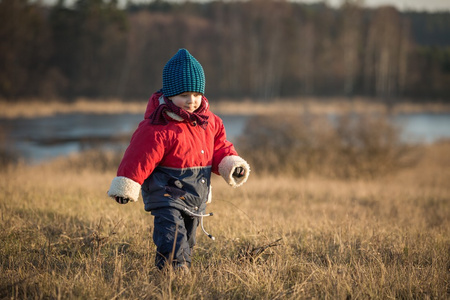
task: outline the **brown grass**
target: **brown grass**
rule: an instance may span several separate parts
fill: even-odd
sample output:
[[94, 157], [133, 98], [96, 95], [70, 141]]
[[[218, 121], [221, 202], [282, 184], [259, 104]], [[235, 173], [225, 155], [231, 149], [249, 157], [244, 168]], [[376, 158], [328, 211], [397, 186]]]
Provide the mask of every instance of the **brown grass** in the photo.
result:
[[[153, 265], [155, 248], [151, 242], [152, 217], [143, 211], [142, 203], [119, 205], [105, 195], [114, 174], [110, 163], [114, 158], [105, 154], [105, 164], [98, 165], [99, 156], [63, 159], [37, 166], [16, 165], [2, 170], [0, 181], [0, 298], [19, 299], [34, 298], [63, 299], [71, 298], [94, 299], [284, 299], [323, 298], [332, 299], [387, 299], [391, 298], [414, 299], [447, 299], [450, 295], [450, 200], [450, 143], [441, 143], [426, 148], [421, 160], [417, 165], [394, 174], [368, 180], [355, 178], [346, 180], [309, 176], [304, 178], [259, 176], [254, 172], [245, 186], [238, 189], [229, 188], [220, 177], [214, 176], [214, 199], [207, 209], [216, 215], [204, 221], [206, 229], [216, 236], [216, 241], [211, 241], [199, 231], [193, 266], [189, 276], [171, 273], [160, 273]], [[271, 242], [282, 237], [280, 245], [267, 249], [257, 261], [239, 260], [239, 253], [249, 245], [253, 247]]]
[[140, 113], [144, 114], [146, 108], [147, 102], [143, 101], [124, 102], [117, 99], [107, 99], [109, 100], [79, 98], [73, 102], [67, 102], [52, 100], [45, 102], [40, 99], [25, 101], [19, 101], [15, 103], [4, 101], [0, 101], [0, 118], [17, 118], [22, 117], [26, 118], [52, 116], [56, 114], [79, 113], [113, 114], [126, 113]]
[[[209, 99], [213, 111], [219, 114], [270, 115], [275, 113], [282, 114], [331, 114], [344, 114], [349, 112], [360, 113], [387, 113], [405, 113], [426, 112], [435, 113], [450, 112], [450, 104], [432, 102], [426, 103], [399, 102], [389, 107], [382, 101], [375, 99], [358, 97], [352, 99], [335, 97], [322, 99], [322, 98], [303, 97], [299, 99], [274, 99], [269, 102], [258, 102], [248, 99], [244, 99], [240, 101]], [[67, 102], [55, 100], [45, 101], [40, 99], [12, 102], [0, 99], [0, 118], [37, 117], [47, 116], [64, 113], [97, 113], [101, 114], [132, 113], [144, 113], [147, 103], [146, 99], [125, 102], [118, 99], [95, 99], [79, 98], [72, 102]]]
[[257, 115], [290, 114], [298, 115], [299, 114], [311, 114], [315, 115], [330, 114], [363, 113], [415, 113], [422, 112], [437, 113], [450, 112], [450, 104], [432, 102], [416, 103], [409, 101], [396, 101], [391, 106], [387, 106], [385, 102], [380, 99], [357, 97], [351, 99], [343, 97], [322, 98], [314, 97], [303, 97], [295, 99], [273, 99], [267, 102], [256, 102], [250, 99], [244, 99], [240, 101], [235, 101], [225, 100], [218, 102], [211, 101], [211, 106], [214, 112], [222, 114], [242, 114], [246, 115], [253, 114]]
[[324, 116], [308, 114], [301, 115], [267, 116], [258, 116], [250, 118], [245, 129], [238, 142], [240, 153], [248, 159], [252, 166], [258, 173], [271, 174], [290, 174], [296, 176], [305, 176], [313, 174], [335, 178], [369, 178], [393, 173], [403, 168], [412, 166], [417, 162], [421, 154], [421, 146], [408, 144], [401, 140], [401, 128], [394, 126], [386, 114], [344, 114], [337, 116], [332, 120]]

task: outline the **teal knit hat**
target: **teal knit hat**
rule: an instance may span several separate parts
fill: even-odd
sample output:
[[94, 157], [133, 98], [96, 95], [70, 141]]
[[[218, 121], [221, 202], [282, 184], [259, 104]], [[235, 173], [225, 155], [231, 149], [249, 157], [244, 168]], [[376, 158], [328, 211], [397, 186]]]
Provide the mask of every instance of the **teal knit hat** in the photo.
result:
[[164, 95], [168, 97], [177, 95], [186, 92], [196, 92], [204, 94], [205, 88], [205, 77], [203, 69], [200, 63], [185, 49], [180, 49], [166, 64], [163, 70], [163, 86], [162, 91]]

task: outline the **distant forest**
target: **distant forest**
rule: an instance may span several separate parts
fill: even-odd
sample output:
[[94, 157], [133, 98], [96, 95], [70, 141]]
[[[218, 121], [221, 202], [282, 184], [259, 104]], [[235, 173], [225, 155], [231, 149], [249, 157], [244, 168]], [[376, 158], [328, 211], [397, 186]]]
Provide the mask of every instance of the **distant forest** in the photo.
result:
[[450, 101], [450, 12], [431, 13], [410, 11], [402, 13], [393, 7], [365, 8], [358, 5], [358, 1], [347, 1], [339, 8], [332, 8], [324, 4], [307, 4], [277, 0], [178, 2], [157, 0], [144, 4], [129, 2], [125, 8], [118, 7], [117, 1], [91, 0], [79, 0], [69, 6], [61, 0], [55, 5], [47, 6], [38, 1], [16, 0], [0, 0], [0, 97], [9, 101], [32, 98], [73, 100], [78, 97], [100, 98], [145, 99], [161, 87], [161, 74], [163, 66], [179, 48], [187, 48], [203, 65], [206, 75], [206, 95], [218, 99], [249, 98], [265, 101], [275, 98], [310, 96], [368, 96], [390, 101], [407, 98], [417, 101]]

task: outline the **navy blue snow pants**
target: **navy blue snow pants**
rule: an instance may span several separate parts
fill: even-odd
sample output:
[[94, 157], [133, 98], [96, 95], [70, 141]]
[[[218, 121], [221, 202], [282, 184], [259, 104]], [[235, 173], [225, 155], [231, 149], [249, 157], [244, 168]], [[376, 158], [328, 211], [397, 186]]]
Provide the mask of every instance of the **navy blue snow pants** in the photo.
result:
[[174, 267], [178, 267], [184, 265], [190, 268], [191, 262], [192, 249], [195, 244], [195, 240], [196, 230], [199, 224], [199, 218], [192, 217], [175, 208], [159, 208], [161, 209], [152, 210], [151, 213], [154, 217], [154, 223], [153, 240], [157, 248], [155, 263], [158, 268], [162, 269], [166, 263], [171, 262]]

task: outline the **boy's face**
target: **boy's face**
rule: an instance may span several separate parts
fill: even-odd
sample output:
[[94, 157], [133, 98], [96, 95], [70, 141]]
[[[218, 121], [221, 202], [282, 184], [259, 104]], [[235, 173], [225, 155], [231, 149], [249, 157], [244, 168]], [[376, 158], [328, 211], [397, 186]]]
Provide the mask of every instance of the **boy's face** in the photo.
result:
[[185, 92], [168, 98], [177, 106], [191, 113], [198, 109], [201, 103], [202, 99], [202, 94], [197, 92]]

